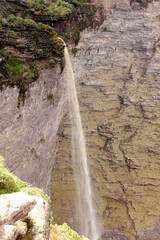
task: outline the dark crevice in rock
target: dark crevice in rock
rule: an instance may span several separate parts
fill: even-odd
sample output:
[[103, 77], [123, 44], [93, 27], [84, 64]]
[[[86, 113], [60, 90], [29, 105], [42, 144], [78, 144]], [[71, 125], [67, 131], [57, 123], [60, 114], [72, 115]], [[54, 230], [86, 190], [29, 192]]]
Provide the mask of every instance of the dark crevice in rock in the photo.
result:
[[[131, 142], [133, 138], [137, 135], [138, 131], [136, 129], [135, 132], [130, 135], [130, 136], [125, 139], [120, 141], [119, 148], [119, 149], [123, 155], [124, 161], [127, 168], [129, 172], [133, 170], [135, 170], [140, 166], [136, 166], [136, 164], [134, 167], [134, 161], [130, 158], [128, 156], [127, 157], [124, 149], [125, 145], [126, 145], [130, 142]], [[125, 128], [126, 131], [133, 131], [131, 126], [130, 125], [126, 125]]]
[[138, 232], [137, 232], [135, 223], [133, 218], [131, 217], [130, 210], [129, 206], [128, 206], [130, 202], [128, 202], [127, 195], [124, 185], [124, 183], [123, 185], [121, 181], [119, 182], [120, 184], [125, 197], [125, 204], [127, 209], [127, 213], [130, 220], [130, 221], [135, 233], [135, 240], [140, 240], [139, 235], [138, 237]]
[[102, 160], [99, 158], [97, 158], [97, 161], [99, 165], [99, 168], [102, 173], [103, 178], [107, 181], [105, 182], [108, 182], [107, 173], [104, 171], [103, 166], [101, 163]]
[[103, 148], [105, 152], [106, 151], [112, 151], [113, 153], [113, 149], [112, 142], [113, 144], [113, 139], [109, 137], [106, 137], [105, 143]]

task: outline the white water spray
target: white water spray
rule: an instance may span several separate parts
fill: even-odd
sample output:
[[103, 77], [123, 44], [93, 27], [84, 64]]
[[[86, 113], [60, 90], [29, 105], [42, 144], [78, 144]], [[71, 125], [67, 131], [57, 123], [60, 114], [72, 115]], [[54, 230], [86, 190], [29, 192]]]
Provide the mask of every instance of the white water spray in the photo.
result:
[[91, 240], [97, 240], [100, 236], [100, 231], [98, 227], [95, 211], [93, 205], [93, 194], [91, 188], [91, 182], [89, 170], [87, 160], [86, 146], [82, 126], [81, 118], [79, 110], [79, 105], [75, 86], [74, 77], [69, 54], [66, 46], [64, 50], [65, 58], [65, 75], [67, 87], [68, 98], [70, 111], [70, 115], [72, 127], [72, 138], [73, 158], [75, 166], [75, 177], [77, 186], [79, 203], [79, 219], [80, 223], [81, 233], [86, 236]]

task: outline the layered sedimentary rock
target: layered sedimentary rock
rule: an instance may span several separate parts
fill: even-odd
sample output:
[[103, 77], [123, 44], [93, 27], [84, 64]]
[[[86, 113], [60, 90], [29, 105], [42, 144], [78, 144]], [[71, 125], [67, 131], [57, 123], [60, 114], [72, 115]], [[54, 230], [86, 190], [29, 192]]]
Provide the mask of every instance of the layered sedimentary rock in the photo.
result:
[[[133, 240], [138, 239], [142, 240], [159, 239], [160, 229], [159, 222], [160, 216], [159, 197], [160, 199], [159, 156], [159, 151], [160, 145], [159, 140], [160, 124], [159, 126], [160, 108], [159, 84], [160, 78], [160, 41], [160, 2], [154, 1], [148, 4], [148, 9], [135, 2], [131, 8], [129, 1], [118, 1], [115, 8], [108, 15], [102, 26], [95, 31], [84, 31], [81, 38], [78, 46], [79, 50], [76, 56], [72, 60], [76, 78], [81, 78], [77, 84], [78, 94], [83, 125], [85, 131], [89, 164], [91, 171], [93, 186], [95, 192], [97, 196], [95, 200], [98, 210], [98, 214], [102, 221], [105, 229], [103, 235], [104, 239], [128, 239]], [[74, 182], [73, 166], [71, 158], [71, 133], [69, 117], [66, 113], [63, 119], [59, 132], [59, 146], [56, 163], [55, 163], [52, 175], [52, 193], [54, 214], [57, 221], [59, 222], [68, 221], [74, 228], [78, 229], [77, 223], [75, 219], [76, 205], [76, 188]], [[79, 68], [83, 68], [83, 73], [79, 74]]]
[[[159, 117], [160, 113], [159, 94], [160, 29], [160, 3], [156, 0], [146, 6], [132, 1], [132, 8], [128, 0], [103, 1], [97, 0], [97, 3], [103, 3], [107, 10], [107, 17], [103, 25], [98, 29], [84, 31], [77, 47], [79, 50], [73, 58], [73, 66], [76, 78], [79, 82], [77, 86], [83, 124], [86, 136], [88, 156], [92, 177], [93, 187], [97, 196], [95, 203], [98, 207], [98, 215], [104, 226], [103, 238], [128, 239], [155, 240], [159, 239], [159, 218], [160, 214], [159, 201], [160, 184], [159, 173]], [[22, 179], [28, 181], [37, 186], [46, 188], [54, 162], [56, 153], [56, 136], [62, 114], [61, 110], [65, 101], [64, 84], [59, 67], [42, 69], [47, 62], [43, 61], [39, 66], [39, 79], [29, 85], [25, 98], [25, 104], [17, 108], [19, 91], [16, 87], [12, 88], [6, 86], [0, 94], [0, 131], [1, 135], [0, 148], [0, 153], [5, 157], [7, 166]], [[76, 205], [76, 189], [73, 174], [73, 166], [71, 158], [71, 132], [69, 116], [65, 114], [59, 132], [59, 148], [52, 175], [52, 196], [55, 221], [60, 222], [66, 221], [78, 230], [78, 224], [75, 219]], [[5, 49], [23, 58], [25, 53], [12, 47]], [[20, 41], [17, 48], [22, 48], [25, 42]]]
[[[41, 11], [37, 13], [33, 7], [34, 1], [29, 3], [26, 1], [1, 1], [0, 6], [0, 43], [1, 47], [0, 52], [0, 133], [1, 137], [0, 146], [0, 153], [4, 156], [6, 166], [13, 172], [22, 179], [38, 187], [46, 189], [49, 180], [52, 167], [54, 162], [56, 150], [56, 135], [59, 124], [61, 118], [60, 114], [64, 99], [63, 83], [61, 75], [60, 62], [63, 55], [63, 44], [51, 26], [42, 23], [43, 17]], [[44, 17], [47, 18], [47, 12]], [[38, 14], [38, 20], [36, 17]]]
[[1, 124], [0, 125], [1, 138], [0, 151], [6, 160], [7, 167], [23, 180], [29, 182], [38, 187], [45, 188], [49, 180], [52, 167], [54, 162], [56, 150], [56, 135], [61, 117], [61, 110], [65, 97], [64, 98], [63, 83], [60, 73], [60, 68], [56, 67], [55, 69], [43, 69], [38, 80], [30, 85], [27, 94], [24, 105], [17, 109], [18, 99], [18, 88], [6, 88], [4, 91], [0, 92], [0, 113], [1, 111], [0, 120]]

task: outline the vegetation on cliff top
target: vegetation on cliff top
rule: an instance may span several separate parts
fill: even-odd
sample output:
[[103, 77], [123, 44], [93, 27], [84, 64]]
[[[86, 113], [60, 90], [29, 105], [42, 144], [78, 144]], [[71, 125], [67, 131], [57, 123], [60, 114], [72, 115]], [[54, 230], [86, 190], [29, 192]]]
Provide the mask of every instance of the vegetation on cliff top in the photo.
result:
[[64, 47], [62, 41], [59, 40], [56, 32], [49, 26], [45, 24], [41, 23], [36, 23], [34, 20], [17, 17], [12, 14], [5, 18], [0, 14], [0, 25], [1, 23], [0, 32], [1, 36], [0, 41], [0, 89], [2, 90], [4, 86], [10, 86], [12, 87], [17, 86], [19, 90], [18, 105], [25, 100], [25, 95], [29, 85], [31, 83], [38, 79], [39, 74], [38, 61], [45, 59], [47, 59], [48, 63], [53, 59], [55, 64], [58, 62], [58, 58], [60, 59], [63, 55], [63, 49]]
[[79, 39], [80, 30], [81, 31], [90, 26], [93, 27], [99, 26], [103, 22], [104, 18], [104, 12], [102, 7], [98, 5], [94, 4], [90, 4], [90, 0], [48, 0], [44, 1], [40, 0], [4, 0], [0, 5], [0, 12], [5, 19], [10, 15], [14, 15], [20, 17], [33, 24], [32, 20], [38, 23], [40, 22], [49, 25], [53, 27], [58, 34], [61, 34], [65, 41], [69, 40], [75, 43], [77, 43]]
[[[44, 1], [40, 0], [4, 0], [0, 2], [0, 91], [6, 86], [17, 87], [19, 90], [18, 107], [25, 101], [26, 93], [30, 84], [38, 79], [40, 71], [39, 65], [41, 65], [42, 59], [46, 61], [45, 67], [54, 67], [55, 64], [60, 63], [64, 53], [63, 51], [64, 47], [63, 42], [58, 37], [59, 34], [65, 41], [70, 41], [78, 44], [80, 33], [84, 28], [91, 26], [94, 27], [100, 24], [103, 20], [103, 14], [100, 14], [102, 8], [96, 5], [90, 5], [88, 0], [53, 0], [55, 1], [48, 0]], [[99, 11], [99, 15], [95, 15], [98, 13]]]

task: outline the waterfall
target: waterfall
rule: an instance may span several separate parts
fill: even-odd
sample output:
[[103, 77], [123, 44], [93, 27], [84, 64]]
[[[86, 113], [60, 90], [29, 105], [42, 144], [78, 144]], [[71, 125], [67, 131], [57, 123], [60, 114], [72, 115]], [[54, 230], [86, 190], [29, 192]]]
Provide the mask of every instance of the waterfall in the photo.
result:
[[97, 240], [100, 236], [100, 231], [98, 227], [96, 216], [93, 204], [93, 193], [91, 187], [91, 183], [90, 174], [87, 161], [87, 157], [85, 139], [83, 131], [82, 126], [81, 118], [79, 110], [79, 105], [75, 86], [74, 77], [69, 54], [66, 45], [64, 50], [65, 58], [65, 75], [67, 88], [68, 100], [69, 102], [70, 116], [72, 128], [72, 156], [74, 163], [75, 173], [75, 177], [77, 188], [79, 205], [78, 208], [78, 217], [79, 217], [81, 233], [87, 237], [91, 240]]

